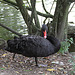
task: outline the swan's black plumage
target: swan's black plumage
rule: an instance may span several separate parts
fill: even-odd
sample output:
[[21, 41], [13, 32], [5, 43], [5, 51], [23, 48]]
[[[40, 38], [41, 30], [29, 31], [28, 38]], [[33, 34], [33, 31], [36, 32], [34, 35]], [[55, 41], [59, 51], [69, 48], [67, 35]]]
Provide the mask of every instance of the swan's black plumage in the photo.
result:
[[[37, 57], [46, 57], [55, 53], [59, 51], [60, 47], [60, 43], [58, 39], [52, 36], [47, 36], [47, 34], [46, 34], [48, 29], [46, 25], [44, 23], [42, 26], [42, 38], [41, 36], [31, 35], [24, 36], [18, 37], [14, 37], [14, 39], [12, 40], [8, 40], [7, 43], [8, 47], [5, 49], [8, 51], [17, 54], [15, 53], [20, 54], [21, 54], [28, 57], [35, 57], [35, 61], [37, 66]], [[45, 36], [47, 37], [44, 37]]]
[[[34, 58], [41, 57], [46, 57], [59, 51], [60, 47], [60, 43], [59, 40], [54, 37], [50, 36], [47, 37], [47, 39], [45, 39], [42, 37], [33, 35], [29, 35], [27, 36], [16, 37], [12, 40], [8, 40], [7, 42], [8, 46], [6, 50], [13, 53], [21, 54], [28, 57], [36, 57]], [[37, 59], [35, 60], [36, 62], [36, 66], [37, 64]]]
[[[22, 55], [28, 56], [28, 57], [45, 57], [45, 56], [49, 56], [50, 54], [52, 54], [58, 51], [59, 50], [60, 43], [59, 42], [57, 42], [58, 40], [52, 38], [52, 36], [49, 36], [47, 41], [47, 39], [45, 39], [43, 37], [40, 37], [40, 36], [28, 35], [28, 36], [22, 36], [23, 37], [17, 38], [12, 40], [8, 40], [7, 44], [8, 43], [8, 49], [6, 49], [14, 53], [15, 52], [15, 53], [22, 54]], [[52, 38], [51, 40], [50, 37]], [[52, 41], [51, 43], [50, 41]], [[53, 40], [52, 39], [53, 39]], [[50, 41], [49, 41], [50, 40]], [[55, 40], [55, 41], [54, 40]], [[54, 41], [54, 42], [53, 41]], [[56, 44], [55, 43], [56, 43]], [[55, 45], [54, 45], [55, 44]], [[57, 46], [58, 45], [58, 46]]]

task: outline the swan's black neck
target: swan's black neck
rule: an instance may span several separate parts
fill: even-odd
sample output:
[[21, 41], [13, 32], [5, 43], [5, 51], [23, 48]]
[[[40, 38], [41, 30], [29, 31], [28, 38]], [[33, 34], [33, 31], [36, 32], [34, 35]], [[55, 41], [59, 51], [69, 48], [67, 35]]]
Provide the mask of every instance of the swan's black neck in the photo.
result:
[[57, 51], [58, 50], [59, 50], [61, 45], [58, 39], [52, 36], [47, 36], [47, 40], [48, 40], [53, 44]]

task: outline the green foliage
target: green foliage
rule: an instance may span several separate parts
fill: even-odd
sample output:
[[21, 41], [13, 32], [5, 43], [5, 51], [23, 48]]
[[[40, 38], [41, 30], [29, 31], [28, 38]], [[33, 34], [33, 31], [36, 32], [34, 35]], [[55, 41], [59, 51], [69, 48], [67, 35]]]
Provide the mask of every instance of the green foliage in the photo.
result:
[[75, 56], [72, 57], [74, 58], [69, 60], [69, 61], [72, 65], [72, 71], [70, 71], [71, 75], [74, 75], [75, 73]]
[[61, 47], [59, 51], [59, 52], [63, 54], [68, 51], [69, 48], [72, 43], [73, 45], [73, 38], [69, 38], [71, 39], [66, 39], [65, 41], [61, 42]]

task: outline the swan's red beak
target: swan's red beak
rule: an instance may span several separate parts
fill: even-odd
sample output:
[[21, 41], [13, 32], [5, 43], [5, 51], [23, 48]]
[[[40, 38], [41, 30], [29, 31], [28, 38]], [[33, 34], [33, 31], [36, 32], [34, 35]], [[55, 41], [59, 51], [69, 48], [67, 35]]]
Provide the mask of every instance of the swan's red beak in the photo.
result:
[[46, 30], [44, 31], [43, 32], [45, 40], [47, 38], [47, 34]]

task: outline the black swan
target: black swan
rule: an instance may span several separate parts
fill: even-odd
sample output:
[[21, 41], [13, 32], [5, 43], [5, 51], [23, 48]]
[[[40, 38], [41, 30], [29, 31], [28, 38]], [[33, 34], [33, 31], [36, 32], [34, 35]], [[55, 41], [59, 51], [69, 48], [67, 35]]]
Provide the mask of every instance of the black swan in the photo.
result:
[[32, 35], [28, 35], [26, 36], [16, 37], [15, 36], [13, 40], [8, 40], [7, 42], [7, 46], [6, 50], [12, 53], [21, 54], [28, 57], [35, 57], [36, 67], [38, 65], [37, 62], [37, 57], [46, 57], [55, 53], [59, 51], [60, 47], [60, 43], [58, 39], [52, 36], [47, 36], [47, 38], [46, 39], [40, 36]]

